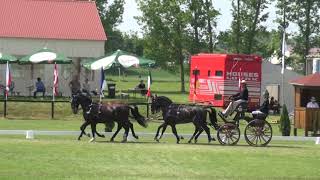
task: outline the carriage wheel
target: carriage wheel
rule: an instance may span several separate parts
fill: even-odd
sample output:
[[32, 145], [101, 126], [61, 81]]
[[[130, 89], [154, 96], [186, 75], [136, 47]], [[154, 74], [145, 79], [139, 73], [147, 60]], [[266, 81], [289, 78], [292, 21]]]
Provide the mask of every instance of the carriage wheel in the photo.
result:
[[218, 129], [217, 135], [218, 141], [223, 145], [236, 145], [238, 142], [240, 138], [240, 131], [237, 125], [231, 123], [227, 123], [223, 125]]
[[270, 124], [267, 121], [263, 120], [252, 120], [254, 121], [250, 121], [248, 125], [246, 126], [244, 134], [246, 142], [250, 145], [253, 146], [265, 146], [271, 141], [272, 137], [272, 128]]

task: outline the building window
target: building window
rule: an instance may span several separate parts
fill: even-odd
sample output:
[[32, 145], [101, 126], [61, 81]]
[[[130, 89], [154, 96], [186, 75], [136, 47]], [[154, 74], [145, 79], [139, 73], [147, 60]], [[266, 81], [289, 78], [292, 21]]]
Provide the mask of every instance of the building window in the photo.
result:
[[200, 70], [195, 69], [194, 71], [193, 69], [193, 75], [200, 75]]
[[208, 71], [208, 77], [212, 76], [211, 75], [211, 71], [209, 69]]
[[215, 94], [214, 96], [214, 100], [222, 100], [222, 95], [220, 94]]
[[223, 71], [221, 71], [217, 70], [216, 72], [215, 70], [215, 76], [223, 76]]

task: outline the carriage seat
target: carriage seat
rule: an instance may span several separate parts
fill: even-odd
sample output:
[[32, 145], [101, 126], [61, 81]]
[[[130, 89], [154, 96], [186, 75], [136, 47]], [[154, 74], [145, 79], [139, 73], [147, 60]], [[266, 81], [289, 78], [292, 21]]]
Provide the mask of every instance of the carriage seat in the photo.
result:
[[[246, 101], [247, 102], [243, 102], [239, 104], [235, 110], [236, 114], [233, 119], [234, 120], [236, 121], [240, 119], [244, 118], [245, 114], [246, 111], [247, 113], [248, 107], [248, 102]], [[233, 114], [232, 112], [231, 115]]]
[[256, 119], [265, 120], [267, 118], [268, 114], [266, 114], [260, 111], [254, 111], [251, 113], [253, 118]]

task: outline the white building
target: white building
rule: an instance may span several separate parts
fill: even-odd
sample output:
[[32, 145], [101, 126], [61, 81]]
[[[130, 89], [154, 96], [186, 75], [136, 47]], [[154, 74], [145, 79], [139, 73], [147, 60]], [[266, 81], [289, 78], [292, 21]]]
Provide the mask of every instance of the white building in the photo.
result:
[[[31, 54], [45, 47], [62, 54], [72, 59], [72, 64], [68, 65], [58, 65], [59, 77], [59, 91], [65, 96], [70, 96], [70, 91], [68, 84], [74, 74], [80, 74], [80, 79], [82, 83], [88, 77], [92, 89], [98, 88], [99, 73], [86, 70], [79, 65], [82, 58], [97, 57], [104, 55], [104, 45], [106, 40], [106, 36], [94, 1], [61, 0], [0, 0], [0, 52], [11, 54], [20, 57]], [[46, 87], [48, 94], [52, 93], [49, 89], [51, 89], [53, 82], [53, 65], [36, 64], [30, 65], [24, 65], [12, 64], [12, 78], [15, 83], [15, 91], [23, 95], [29, 95], [32, 91], [37, 77], [41, 77]], [[5, 65], [1, 65], [0, 83], [5, 84]]]

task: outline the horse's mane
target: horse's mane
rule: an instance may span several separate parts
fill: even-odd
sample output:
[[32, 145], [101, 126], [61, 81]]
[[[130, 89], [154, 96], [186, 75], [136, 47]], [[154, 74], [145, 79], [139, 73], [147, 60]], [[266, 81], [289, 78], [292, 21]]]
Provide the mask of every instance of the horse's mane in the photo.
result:
[[160, 100], [162, 100], [167, 102], [171, 104], [174, 102], [172, 100], [165, 96], [159, 96], [157, 98]]

